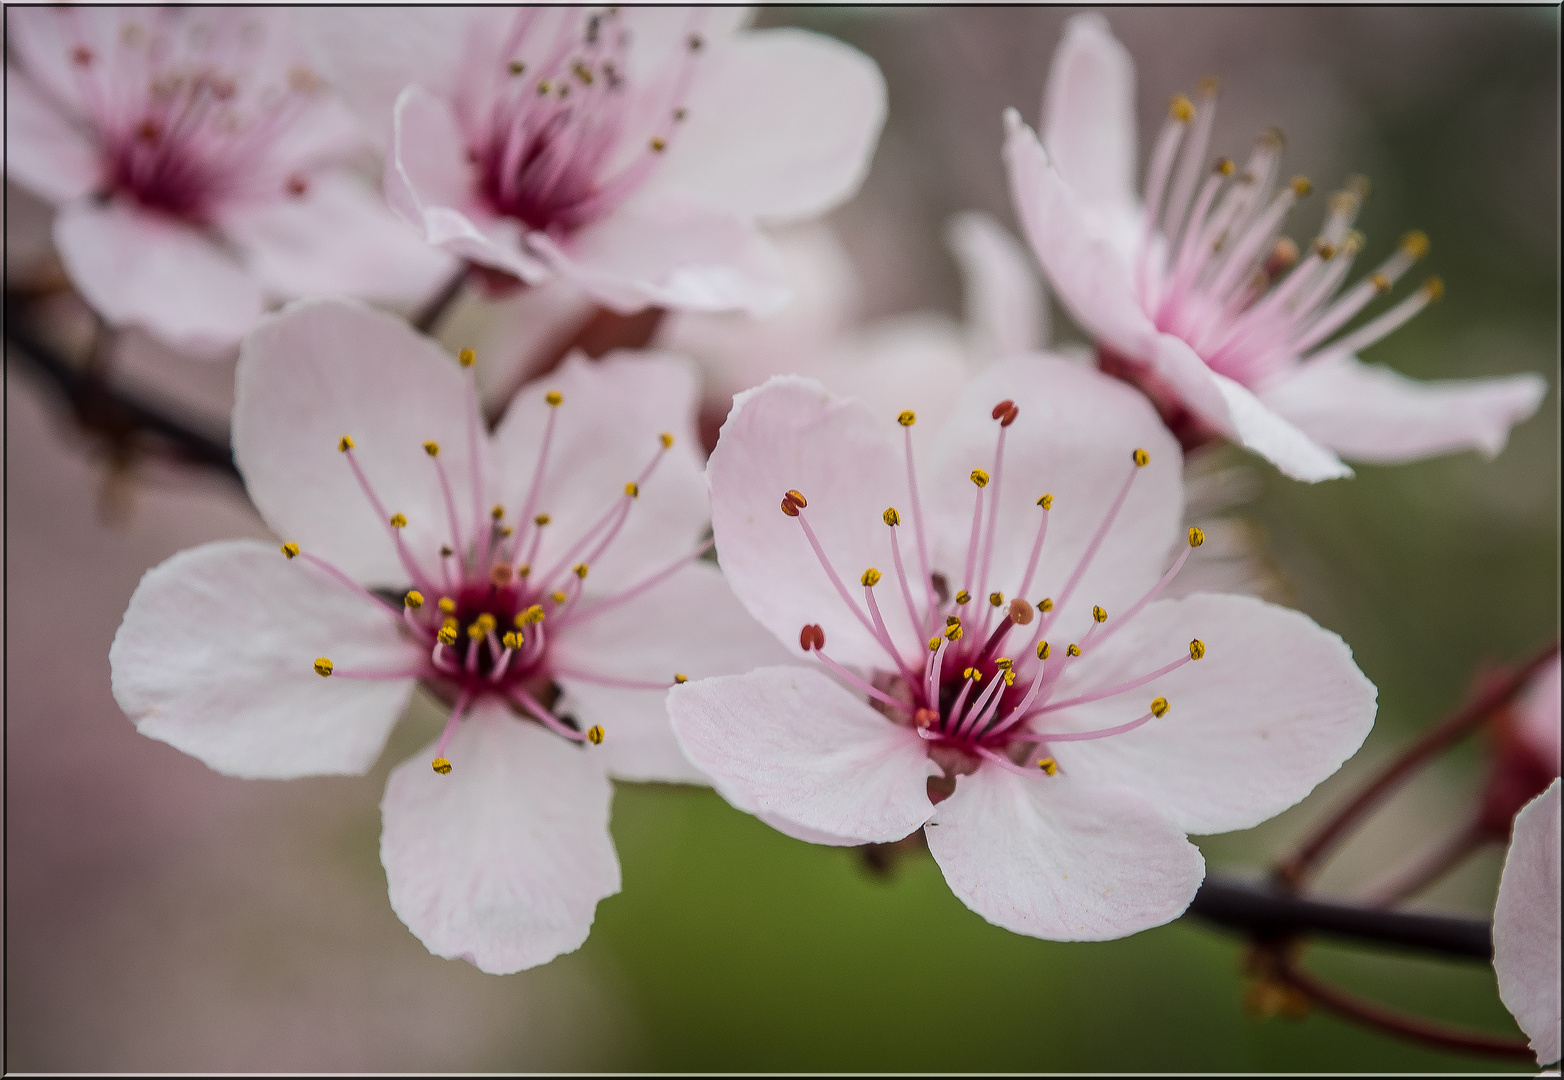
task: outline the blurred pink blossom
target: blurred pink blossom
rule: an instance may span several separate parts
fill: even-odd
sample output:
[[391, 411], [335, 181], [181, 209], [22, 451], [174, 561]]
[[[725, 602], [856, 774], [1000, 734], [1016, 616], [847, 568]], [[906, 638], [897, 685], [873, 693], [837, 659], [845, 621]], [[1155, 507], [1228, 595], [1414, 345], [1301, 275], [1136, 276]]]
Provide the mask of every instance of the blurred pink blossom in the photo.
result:
[[1561, 909], [1560, 835], [1560, 784], [1556, 778], [1546, 791], [1526, 805], [1514, 820], [1513, 838], [1504, 863], [1494, 915], [1494, 961], [1501, 998], [1531, 1042], [1539, 1064], [1548, 1065], [1560, 1060], [1560, 931]]

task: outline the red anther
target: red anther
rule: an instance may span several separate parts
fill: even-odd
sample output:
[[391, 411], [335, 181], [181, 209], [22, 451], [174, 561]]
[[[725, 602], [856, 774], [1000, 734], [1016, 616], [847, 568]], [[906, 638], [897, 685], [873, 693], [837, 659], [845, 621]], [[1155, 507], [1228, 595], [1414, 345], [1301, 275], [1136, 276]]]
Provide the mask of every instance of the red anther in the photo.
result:
[[497, 586], [502, 587], [509, 585], [512, 579], [513, 573], [511, 565], [507, 563], [496, 563], [491, 567], [490, 576], [491, 583]]
[[307, 179], [299, 175], [293, 175], [288, 178], [286, 185], [287, 192], [292, 196], [296, 197], [300, 197], [307, 193], [309, 185]]
[[797, 517], [799, 512], [798, 506], [793, 500], [790, 493], [782, 498], [780, 506], [782, 511], [785, 515], [792, 517]]
[[81, 67], [87, 67], [92, 63], [95, 57], [94, 51], [84, 44], [77, 44], [71, 51], [70, 55], [73, 63]]
[[1001, 420], [1014, 405], [1013, 400], [1009, 399], [1005, 399], [994, 406], [991, 412], [991, 417], [996, 420]]
[[802, 629], [800, 635], [800, 646], [806, 652], [812, 649], [818, 650], [823, 649], [825, 638], [822, 627], [817, 624], [807, 624]]
[[1016, 624], [1024, 626], [1029, 624], [1033, 617], [1033, 609], [1027, 601], [1019, 597], [1011, 600], [1008, 610], [1009, 617]]
[[156, 120], [149, 118], [142, 121], [136, 130], [138, 137], [149, 144], [156, 144], [160, 139], [162, 132], [162, 127]]
[[1007, 427], [1013, 424], [1019, 413], [1019, 408], [1012, 403], [1003, 416], [1000, 421], [1002, 427]]
[[927, 729], [939, 721], [940, 717], [939, 713], [931, 709], [925, 708], [920, 708], [915, 711], [913, 719], [917, 727]]
[[807, 501], [803, 494], [796, 490], [789, 490], [785, 495], [790, 499], [800, 508], [808, 507]]

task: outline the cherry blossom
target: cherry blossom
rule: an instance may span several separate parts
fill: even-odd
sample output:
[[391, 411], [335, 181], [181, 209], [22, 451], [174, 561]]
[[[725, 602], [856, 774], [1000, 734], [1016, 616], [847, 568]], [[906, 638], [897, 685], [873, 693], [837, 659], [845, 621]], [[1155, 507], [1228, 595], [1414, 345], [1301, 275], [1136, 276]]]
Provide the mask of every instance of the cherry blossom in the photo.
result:
[[438, 247], [531, 284], [562, 275], [611, 310], [628, 313], [650, 306], [704, 310], [772, 310], [785, 301], [774, 253], [757, 226], [819, 215], [854, 193], [865, 172], [886, 110], [883, 81], [872, 61], [835, 40], [793, 29], [742, 32], [743, 10], [719, 8], [523, 8], [323, 9], [306, 16], [316, 55], [373, 131], [389, 132], [385, 184], [388, 200]]
[[1539, 1064], [1548, 1065], [1560, 1060], [1560, 937], [1561, 903], [1560, 841], [1560, 782], [1556, 778], [1545, 792], [1526, 805], [1515, 819], [1512, 839], [1502, 873], [1493, 922], [1494, 960], [1501, 998], [1531, 1042]]
[[362, 147], [352, 118], [307, 64], [283, 10], [271, 9], [36, 7], [6, 11], [17, 63], [7, 63], [7, 176], [55, 206], [54, 241], [74, 285], [109, 325], [138, 325], [182, 353], [223, 356], [234, 346], [270, 301], [331, 292], [399, 305], [420, 302], [449, 271], [449, 258], [427, 250], [376, 194], [341, 166]]
[[1185, 532], [1184, 555], [1170, 568], [1163, 558], [1182, 513], [1179, 446], [1137, 391], [1084, 366], [1030, 355], [994, 365], [965, 388], [934, 443], [931, 461], [915, 461], [913, 411], [880, 416], [806, 378], [778, 377], [739, 397], [708, 464], [718, 556], [740, 602], [793, 652], [796, 662], [674, 687], [667, 704], [683, 750], [732, 803], [799, 837], [825, 843], [893, 842], [920, 828], [955, 894], [990, 922], [1032, 936], [1079, 940], [1117, 937], [1168, 921], [1185, 909], [1204, 875], [1203, 858], [1185, 835], [1250, 827], [1297, 802], [1355, 751], [1372, 725], [1376, 694], [1341, 641], [1303, 616], [1247, 597], [1200, 594], [1173, 601], [1158, 597], [1204, 540], [1198, 527]]
[[491, 436], [482, 429], [471, 371], [393, 318], [341, 301], [300, 302], [260, 323], [241, 349], [234, 421], [235, 455], [254, 503], [284, 544], [230, 541], [188, 550], [149, 572], [135, 592], [111, 652], [115, 698], [141, 731], [232, 775], [262, 779], [365, 772], [417, 686], [446, 706], [449, 718], [433, 744], [390, 774], [381, 847], [393, 909], [434, 954], [463, 957], [490, 973], [522, 970], [580, 946], [599, 900], [619, 891], [619, 868], [607, 827], [612, 777], [703, 782], [672, 740], [661, 699], [675, 681], [741, 670], [781, 653], [736, 604], [716, 568], [701, 560], [708, 502], [693, 441], [694, 379], [688, 363], [665, 356], [611, 356], [595, 364], [572, 358], [543, 385], [525, 387]]
[[1132, 61], [1098, 14], [1073, 18], [1055, 57], [1045, 92], [1041, 141], [1014, 110], [1007, 111], [1005, 155], [1015, 205], [1032, 248], [1065, 305], [1095, 340], [1101, 366], [1145, 388], [1188, 446], [1217, 436], [1241, 443], [1295, 478], [1312, 481], [1351, 475], [1341, 457], [1365, 463], [1401, 463], [1467, 448], [1497, 455], [1514, 425], [1535, 411], [1547, 387], [1539, 375], [1420, 383], [1356, 357], [1440, 296], [1444, 285], [1434, 277], [1365, 323], [1346, 329], [1376, 298], [1389, 293], [1430, 247], [1426, 235], [1411, 231], [1369, 274], [1342, 288], [1366, 240], [1352, 228], [1369, 186], [1359, 177], [1328, 198], [1322, 229], [1305, 251], [1281, 233], [1285, 218], [1313, 188], [1304, 177], [1284, 177], [1281, 134], [1263, 132], [1242, 164], [1207, 157], [1217, 100], [1214, 81], [1203, 82], [1193, 99], [1178, 94], [1151, 150], [1143, 203], [1134, 193], [1135, 137]]

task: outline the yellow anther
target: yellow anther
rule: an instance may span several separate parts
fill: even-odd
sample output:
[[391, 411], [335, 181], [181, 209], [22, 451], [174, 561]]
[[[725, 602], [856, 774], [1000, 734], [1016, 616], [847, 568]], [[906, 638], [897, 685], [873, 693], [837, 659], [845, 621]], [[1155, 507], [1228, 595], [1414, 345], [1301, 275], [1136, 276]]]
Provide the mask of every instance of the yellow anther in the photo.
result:
[[530, 564], [523, 564], [516, 569], [516, 576], [520, 578], [526, 578], [530, 576], [531, 568]]
[[519, 647], [523, 643], [523, 639], [521, 635], [514, 631], [508, 631], [501, 636], [501, 642], [504, 647], [508, 649], [514, 649]]
[[1206, 648], [1203, 642], [1199, 639], [1193, 639], [1189, 644], [1189, 653], [1192, 660], [1199, 660], [1203, 658], [1206, 652]]
[[1051, 651], [1048, 641], [1040, 641], [1036, 649], [1036, 653], [1039, 659], [1047, 660]]
[[1036, 504], [1045, 510], [1051, 510], [1053, 502], [1053, 495], [1045, 493], [1037, 499]]
[[656, 153], [662, 153], [666, 148], [667, 144], [663, 138], [654, 136], [649, 141], [649, 148]]
[[551, 522], [551, 516], [545, 513], [540, 513], [534, 517], [534, 524], [540, 528], [546, 526]]
[[562, 404], [564, 399], [561, 393], [557, 391], [548, 391], [545, 395], [545, 401], [551, 407], [556, 407]]
[[1391, 290], [1393, 283], [1389, 276], [1383, 273], [1376, 273], [1371, 276], [1370, 281], [1376, 292], [1381, 293], [1385, 293]]
[[1077, 644], [1073, 643], [1067, 646], [1067, 655], [1071, 657], [1079, 657], [1081, 654], [1081, 650]]
[[499, 535], [503, 538], [507, 538], [513, 535], [514, 529], [509, 526], [501, 526], [498, 530]]
[[1181, 123], [1189, 123], [1195, 118], [1195, 107], [1189, 98], [1182, 94], [1174, 94], [1171, 100], [1169, 113], [1170, 118]]
[[1005, 669], [1002, 674], [1002, 677], [1007, 687], [1013, 686], [1015, 682], [1016, 676], [1013, 670]]
[[499, 504], [495, 504], [491, 509], [490, 514], [491, 518], [496, 522], [502, 520], [504, 516], [504, 510], [503, 506]]
[[1169, 703], [1166, 698], [1159, 697], [1151, 701], [1150, 710], [1155, 717], [1159, 718], [1166, 714], [1170, 707]]
[[1232, 160], [1224, 157], [1217, 160], [1215, 167], [1215, 172], [1220, 175], [1226, 177], [1232, 176], [1235, 170], [1235, 166]]
[[1436, 275], [1426, 280], [1421, 288], [1430, 303], [1438, 300], [1444, 295], [1444, 285], [1442, 279]]
[[589, 565], [586, 563], [581, 563], [573, 567], [573, 573], [580, 579], [585, 579], [589, 571]]
[[639, 497], [639, 486], [633, 481], [626, 483], [624, 490], [625, 495], [634, 498]]
[[995, 666], [1002, 669], [1011, 669], [1013, 662], [1011, 659], [1004, 657], [999, 657], [994, 662]]
[[955, 625], [960, 625], [961, 619], [955, 615], [946, 615], [946, 626]]
[[476, 361], [476, 353], [471, 347], [460, 349], [457, 357], [461, 366], [468, 368], [472, 367]]
[[449, 760], [443, 757], [436, 757], [431, 763], [433, 771], [441, 775], [445, 775], [451, 772], [452, 766]]
[[1328, 261], [1334, 258], [1337, 250], [1335, 246], [1322, 239], [1316, 239], [1313, 246], [1314, 252], [1323, 260]]
[[353, 438], [349, 435], [343, 435], [339, 441], [338, 447], [341, 452], [346, 452], [354, 448], [355, 444]]
[[894, 507], [886, 509], [882, 515], [882, 519], [887, 526], [894, 527], [900, 525], [900, 519], [898, 511]]
[[486, 632], [493, 629], [496, 624], [496, 619], [490, 612], [483, 612], [476, 618], [475, 622], [483, 627]]
[[402, 513], [398, 512], [391, 515], [389, 519], [389, 524], [394, 528], [405, 528], [407, 524], [407, 519]]
[[1340, 252], [1347, 255], [1355, 255], [1362, 250], [1365, 243], [1365, 236], [1357, 230], [1350, 230], [1342, 244]]
[[447, 615], [454, 613], [456, 606], [455, 601], [449, 596], [440, 598], [437, 603], [438, 609], [443, 613]]
[[485, 636], [485, 632], [480, 622], [475, 621], [467, 626], [467, 633], [470, 639], [475, 640], [480, 640]]
[[1187, 537], [1189, 546], [1195, 548], [1202, 546], [1205, 541], [1205, 535], [1202, 529], [1193, 526], [1189, 528]]
[[556, 591], [551, 594], [552, 601], [557, 605], [563, 604], [567, 598], [567, 594], [562, 591]]
[[958, 605], [966, 605], [971, 599], [970, 593], [965, 590], [962, 590], [956, 594], [955, 601]]
[[866, 587], [873, 587], [880, 581], [882, 576], [880, 571], [876, 568], [871, 567], [866, 569], [861, 577], [861, 584]]
[[949, 641], [953, 642], [961, 639], [963, 635], [963, 629], [959, 623], [947, 626], [943, 633], [945, 638]]
[[537, 92], [539, 96], [545, 96], [550, 93], [552, 89], [552, 83], [548, 80], [541, 80], [537, 86]]
[[1419, 230], [1414, 230], [1407, 233], [1401, 238], [1400, 245], [1401, 249], [1406, 255], [1415, 260], [1421, 259], [1427, 255], [1430, 248], [1430, 242], [1427, 234]]
[[442, 627], [437, 636], [440, 643], [449, 646], [455, 643], [457, 635], [457, 627], [453, 624], [447, 624]]
[[442, 628], [449, 628], [454, 631], [458, 628], [458, 620], [453, 616], [447, 616], [442, 621]]
[[675, 440], [673, 434], [669, 432], [664, 432], [659, 434], [659, 440], [664, 449], [671, 448]]
[[287, 559], [291, 560], [299, 555], [300, 551], [299, 544], [292, 542], [287, 542], [281, 545], [280, 551]]
[[510, 60], [507, 65], [507, 69], [512, 76], [518, 76], [524, 73], [526, 69], [525, 63], [519, 60]]
[[983, 677], [981, 671], [975, 668], [970, 666], [964, 669], [963, 674], [964, 678], [968, 679], [976, 683], [981, 682]]
[[989, 482], [990, 478], [988, 473], [980, 467], [971, 471], [970, 476], [971, 481], [980, 489], [984, 488]]
[[329, 677], [333, 671], [333, 662], [328, 658], [323, 656], [317, 658], [314, 662], [313, 667], [317, 674], [323, 677]]
[[1039, 758], [1037, 762], [1037, 767], [1047, 775], [1052, 776], [1056, 774], [1058, 770], [1058, 766], [1056, 760], [1052, 757]]
[[1302, 175], [1293, 177], [1289, 184], [1294, 195], [1299, 198], [1306, 197], [1312, 193], [1312, 182]]
[[574, 74], [586, 85], [592, 85], [594, 78], [593, 74], [589, 67], [581, 61], [577, 61], [573, 65], [572, 69]]
[[988, 598], [991, 606], [997, 608], [1003, 605], [1004, 601], [1004, 597], [1002, 593], [997, 591], [990, 594]]
[[1132, 460], [1137, 467], [1144, 467], [1149, 464], [1150, 458], [1149, 453], [1142, 448], [1136, 448], [1132, 454]]
[[1054, 606], [1054, 602], [1049, 598], [1044, 598], [1036, 604], [1037, 609], [1042, 613], [1046, 613], [1052, 610]]
[[909, 427], [915, 424], [916, 420], [916, 413], [912, 410], [903, 410], [898, 415], [898, 423], [904, 427]]
[[437, 457], [440, 451], [440, 445], [436, 442], [431, 440], [423, 443], [423, 448], [430, 457]]
[[683, 684], [688, 682], [688, 678], [685, 674], [676, 672], [674, 675], [674, 684]]
[[545, 612], [543, 608], [540, 604], [533, 604], [522, 613], [522, 617], [529, 623], [541, 623], [545, 617]]
[[424, 596], [417, 590], [410, 590], [404, 597], [405, 605], [409, 608], [415, 610], [419, 609], [424, 603]]
[[588, 741], [595, 745], [601, 744], [604, 739], [604, 729], [599, 725], [590, 726], [585, 734]]
[[1107, 611], [1102, 606], [1094, 606], [1092, 610], [1092, 616], [1095, 623], [1103, 623], [1107, 621], [1108, 615]]
[[931, 652], [937, 650], [942, 639], [941, 635], [935, 635], [928, 640], [928, 647]]
[[443, 544], [440, 549], [440, 558], [449, 558], [454, 552], [450, 545]]

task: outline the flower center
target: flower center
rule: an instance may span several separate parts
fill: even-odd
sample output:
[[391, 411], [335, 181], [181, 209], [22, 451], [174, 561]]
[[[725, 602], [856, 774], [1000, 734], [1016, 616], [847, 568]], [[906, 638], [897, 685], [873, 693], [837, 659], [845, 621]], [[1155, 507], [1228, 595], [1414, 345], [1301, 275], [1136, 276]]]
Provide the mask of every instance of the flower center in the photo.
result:
[[842, 680], [862, 692], [893, 722], [912, 725], [928, 743], [930, 754], [950, 778], [986, 762], [1032, 775], [1059, 771], [1049, 744], [1100, 739], [1128, 732], [1166, 714], [1169, 704], [1157, 697], [1143, 715], [1111, 727], [1088, 731], [1053, 731], [1049, 714], [1133, 691], [1205, 655], [1204, 643], [1192, 639], [1185, 654], [1123, 683], [1062, 699], [1055, 691], [1076, 660], [1100, 648], [1164, 589], [1205, 536], [1198, 528], [1189, 529], [1188, 546], [1157, 584], [1111, 623], [1104, 607], [1093, 605], [1091, 629], [1057, 653], [1045, 636], [1073, 595], [1122, 508], [1138, 473], [1151, 461], [1145, 449], [1134, 449], [1127, 477], [1057, 597], [1027, 600], [1043, 548], [1055, 499], [1045, 492], [1034, 503], [1041, 513], [1027, 565], [1014, 595], [989, 590], [1007, 431], [1020, 413], [1008, 399], [992, 409], [999, 429], [992, 471], [975, 467], [969, 477], [976, 491], [971, 531], [958, 591], [950, 595], [950, 578], [930, 570], [911, 445], [912, 411], [902, 412], [908, 480], [920, 577], [908, 577], [899, 536], [903, 521], [897, 508], [887, 508], [880, 517], [890, 530], [890, 554], [900, 598], [921, 640], [915, 644], [892, 641], [875, 591], [886, 576], [877, 568], [867, 568], [859, 578], [863, 603], [857, 601], [832, 564], [807, 518], [807, 497], [793, 489], [783, 495], [781, 511], [797, 522], [838, 594], [883, 649], [891, 664], [864, 677], [827, 654], [824, 630], [816, 623], [803, 627], [799, 644]]

